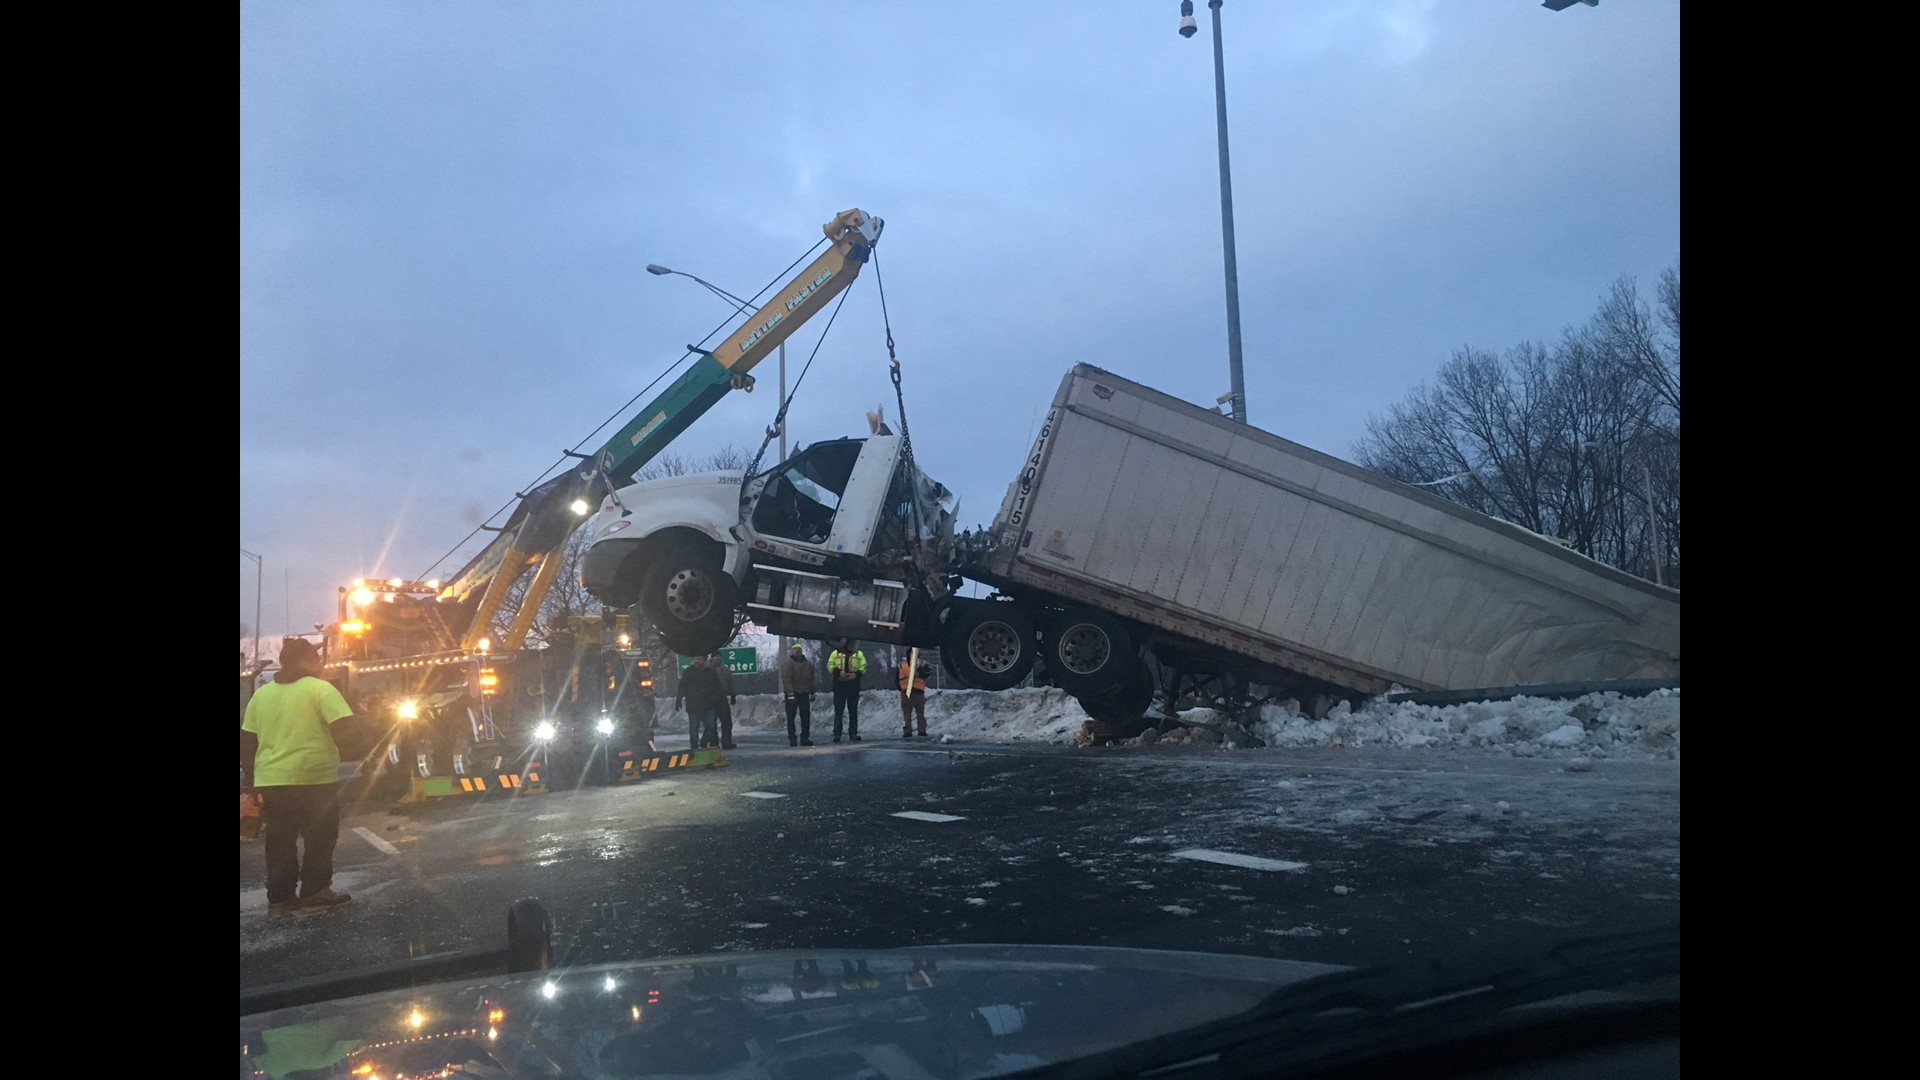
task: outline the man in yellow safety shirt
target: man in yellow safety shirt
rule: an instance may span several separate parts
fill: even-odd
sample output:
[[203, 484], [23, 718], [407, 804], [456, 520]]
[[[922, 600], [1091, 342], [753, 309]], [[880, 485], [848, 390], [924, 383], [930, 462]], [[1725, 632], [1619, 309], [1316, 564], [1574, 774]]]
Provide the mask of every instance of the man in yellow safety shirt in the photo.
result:
[[827, 666], [834, 697], [834, 742], [841, 742], [842, 718], [844, 713], [849, 741], [862, 741], [858, 733], [858, 711], [860, 684], [868, 665], [864, 653], [854, 648], [851, 638], [842, 637], [829, 657]]
[[339, 789], [340, 737], [352, 728], [353, 710], [335, 687], [318, 677], [323, 663], [317, 646], [303, 638], [286, 638], [280, 653], [281, 670], [249, 700], [242, 725], [241, 755], [244, 791], [255, 793], [262, 806], [269, 914], [277, 915], [336, 907], [350, 901], [350, 895], [330, 889], [340, 821]]

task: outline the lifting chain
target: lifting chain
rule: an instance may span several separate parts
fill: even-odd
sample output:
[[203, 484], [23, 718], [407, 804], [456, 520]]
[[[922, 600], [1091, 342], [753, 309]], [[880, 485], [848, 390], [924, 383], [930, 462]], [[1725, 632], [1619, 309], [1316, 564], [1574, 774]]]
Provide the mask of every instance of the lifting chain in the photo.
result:
[[871, 257], [881, 302], [889, 365], [889, 375], [896, 394], [896, 404], [900, 427], [902, 457], [909, 483], [910, 496], [909, 501], [913, 533], [911, 541], [913, 563], [917, 571], [924, 573], [927, 567], [923, 545], [923, 522], [920, 510], [919, 474], [915, 464], [902, 387], [901, 366], [897, 356], [885, 298], [884, 283], [876, 250]]

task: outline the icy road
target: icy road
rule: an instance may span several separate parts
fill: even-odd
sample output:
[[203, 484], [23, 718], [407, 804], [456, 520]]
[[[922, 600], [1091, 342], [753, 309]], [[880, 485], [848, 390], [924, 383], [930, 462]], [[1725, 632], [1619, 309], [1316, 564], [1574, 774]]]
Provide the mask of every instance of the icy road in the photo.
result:
[[268, 918], [259, 843], [241, 844], [240, 940], [243, 987], [503, 940], [506, 906], [517, 897], [538, 896], [551, 906], [566, 964], [714, 951], [967, 942], [1077, 943], [1247, 953], [1345, 964], [1389, 962], [1516, 933], [1559, 938], [1595, 929], [1678, 921], [1680, 888], [1679, 760], [1526, 756], [1461, 746], [1342, 746], [1239, 752], [1203, 747], [1076, 749], [1059, 745], [904, 742], [886, 721], [868, 725], [864, 743], [790, 748], [783, 734], [745, 733], [728, 769], [669, 775], [623, 787], [350, 813], [343, 823], [335, 885], [356, 898], [342, 910]]

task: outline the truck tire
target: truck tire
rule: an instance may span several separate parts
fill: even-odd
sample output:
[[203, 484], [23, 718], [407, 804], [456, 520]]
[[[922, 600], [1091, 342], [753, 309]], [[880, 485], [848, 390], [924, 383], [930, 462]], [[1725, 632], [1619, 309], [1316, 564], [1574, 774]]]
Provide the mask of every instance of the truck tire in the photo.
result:
[[970, 688], [1003, 691], [1020, 683], [1030, 671], [1038, 655], [1032, 619], [1023, 608], [1012, 602], [976, 601], [964, 604], [955, 612], [942, 648], [943, 657], [950, 655], [957, 678]]
[[1102, 695], [1090, 695], [1076, 698], [1093, 723], [1096, 735], [1103, 738], [1130, 738], [1157, 724], [1145, 716], [1146, 710], [1152, 705], [1154, 694], [1153, 678], [1145, 666], [1135, 663], [1133, 673], [1123, 690]]
[[1099, 696], [1131, 690], [1135, 671], [1139, 666], [1131, 635], [1117, 618], [1095, 609], [1082, 607], [1069, 609], [1049, 622], [1045, 644], [1045, 662], [1056, 683], [1075, 696]]
[[732, 636], [733, 611], [737, 593], [735, 581], [723, 571], [718, 547], [706, 542], [680, 543], [665, 547], [652, 558], [640, 577], [641, 587], [637, 605], [646, 619], [657, 627], [664, 645], [681, 655], [704, 655], [724, 647]]

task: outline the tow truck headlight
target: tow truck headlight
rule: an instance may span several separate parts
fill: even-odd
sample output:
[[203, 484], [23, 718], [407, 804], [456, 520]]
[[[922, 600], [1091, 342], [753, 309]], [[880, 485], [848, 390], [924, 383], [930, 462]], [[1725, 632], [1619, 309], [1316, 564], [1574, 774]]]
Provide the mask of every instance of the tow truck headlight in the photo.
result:
[[410, 721], [418, 718], [418, 707], [415, 701], [405, 700], [398, 704], [396, 712], [399, 719], [405, 721]]
[[536, 725], [534, 732], [535, 738], [540, 741], [551, 741], [557, 732], [554, 726], [550, 721], [543, 720]]
[[576, 499], [570, 504], [570, 508], [575, 515], [585, 517], [592, 509], [592, 505], [583, 499]]
[[614, 722], [608, 717], [604, 716], [599, 719], [596, 725], [596, 730], [603, 736], [608, 736], [612, 735], [615, 729]]

